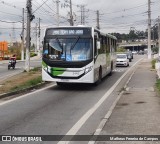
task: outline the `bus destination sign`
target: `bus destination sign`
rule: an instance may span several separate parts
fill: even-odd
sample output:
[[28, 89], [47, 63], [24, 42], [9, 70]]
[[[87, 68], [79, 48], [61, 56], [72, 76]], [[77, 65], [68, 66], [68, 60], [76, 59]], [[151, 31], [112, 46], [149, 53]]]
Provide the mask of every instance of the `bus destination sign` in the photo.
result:
[[48, 30], [47, 35], [83, 35], [84, 34], [84, 30], [70, 29], [51, 29], [53, 30]]

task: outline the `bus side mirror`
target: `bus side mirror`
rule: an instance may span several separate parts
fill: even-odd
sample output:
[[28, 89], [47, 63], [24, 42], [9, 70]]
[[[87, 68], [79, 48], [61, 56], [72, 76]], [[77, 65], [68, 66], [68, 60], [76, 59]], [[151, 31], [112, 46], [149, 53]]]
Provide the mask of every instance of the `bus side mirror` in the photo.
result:
[[44, 41], [42, 41], [42, 46], [44, 43]]
[[100, 49], [101, 47], [100, 41], [97, 41], [97, 49]]

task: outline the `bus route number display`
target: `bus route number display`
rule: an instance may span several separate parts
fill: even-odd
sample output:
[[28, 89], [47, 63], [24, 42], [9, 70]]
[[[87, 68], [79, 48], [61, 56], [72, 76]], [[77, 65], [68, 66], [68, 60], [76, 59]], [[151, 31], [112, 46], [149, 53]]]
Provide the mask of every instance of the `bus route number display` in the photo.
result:
[[49, 36], [50, 34], [52, 35], [83, 35], [84, 33], [84, 31], [82, 30], [69, 30], [57, 29], [59, 30], [56, 29], [54, 30], [52, 30], [52, 34], [51, 33], [51, 31], [49, 31]]

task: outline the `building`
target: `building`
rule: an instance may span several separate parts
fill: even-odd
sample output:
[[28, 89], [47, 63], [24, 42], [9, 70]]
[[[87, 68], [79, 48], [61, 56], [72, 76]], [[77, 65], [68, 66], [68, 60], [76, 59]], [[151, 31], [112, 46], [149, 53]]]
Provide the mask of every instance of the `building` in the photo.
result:
[[5, 41], [1, 42], [0, 43], [0, 60], [3, 60], [5, 55], [8, 51], [8, 43]]

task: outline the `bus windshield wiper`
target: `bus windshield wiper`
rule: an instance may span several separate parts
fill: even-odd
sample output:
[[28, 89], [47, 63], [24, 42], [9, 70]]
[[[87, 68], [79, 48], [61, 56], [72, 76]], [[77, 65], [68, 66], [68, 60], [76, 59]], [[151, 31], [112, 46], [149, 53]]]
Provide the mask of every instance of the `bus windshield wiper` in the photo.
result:
[[56, 39], [58, 43], [58, 44], [62, 50], [62, 55], [63, 53], [63, 47], [60, 42], [57, 36]]
[[70, 53], [71, 55], [71, 50], [73, 50], [78, 41], [79, 41], [80, 37], [81, 36], [78, 36], [74, 44], [71, 46]]

